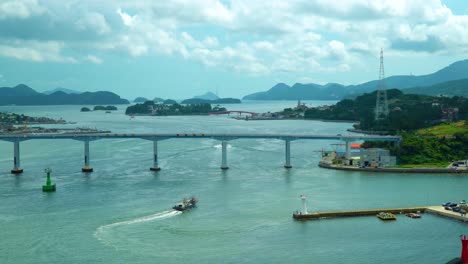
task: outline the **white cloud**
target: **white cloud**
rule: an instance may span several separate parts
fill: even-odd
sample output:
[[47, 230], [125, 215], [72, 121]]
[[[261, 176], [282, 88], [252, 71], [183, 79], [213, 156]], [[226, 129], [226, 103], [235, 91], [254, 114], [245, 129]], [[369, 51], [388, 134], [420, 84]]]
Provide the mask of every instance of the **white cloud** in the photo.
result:
[[0, 3], [0, 20], [8, 18], [16, 18], [25, 19], [33, 15], [37, 15], [41, 14], [46, 10], [41, 6], [39, 5], [37, 0], [17, 0], [5, 1], [5, 0]]
[[96, 48], [106, 51], [123, 51], [134, 57], [156, 54], [178, 56], [212, 67], [223, 67], [227, 69], [256, 75], [280, 72], [297, 72], [299, 77], [311, 72], [342, 72], [351, 70], [350, 65], [356, 65], [371, 54], [378, 58], [378, 50], [382, 47], [390, 54], [436, 53], [442, 50], [462, 54], [468, 45], [468, 16], [455, 15], [439, 0], [383, 0], [379, 1], [359, 0], [336, 1], [320, 0], [263, 1], [235, 0], [230, 1], [210, 0], [125, 1], [119, 3], [109, 0], [97, 1], [41, 2], [42, 6], [35, 0], [0, 2], [0, 20], [14, 17], [24, 19], [39, 14], [51, 16], [50, 21], [62, 21], [55, 18], [75, 20], [69, 24], [81, 31], [97, 33], [98, 38], [87, 41], [65, 41], [57, 38], [33, 41], [25, 37], [22, 41], [29, 45], [13, 45], [14, 41], [0, 38], [0, 55], [37, 61], [77, 62], [73, 58], [62, 55], [65, 50], [73, 48], [87, 61], [98, 63], [102, 60], [89, 54]]
[[105, 17], [101, 14], [96, 12], [91, 12], [87, 13], [76, 21], [75, 24], [78, 29], [83, 31], [87, 30], [91, 30], [95, 32], [100, 35], [108, 33], [112, 32], [111, 31], [111, 29], [107, 22]]
[[30, 41], [16, 40], [12, 41], [0, 43], [0, 56], [10, 57], [15, 59], [31, 61], [38, 62], [51, 61], [60, 62], [75, 63], [78, 61], [72, 57], [62, 55], [61, 52], [64, 46], [64, 43], [50, 41], [46, 42]]
[[120, 16], [124, 25], [128, 26], [129, 27], [133, 26], [134, 22], [134, 21], [136, 18], [136, 16], [131, 16], [128, 14], [124, 12], [123, 12], [121, 8], [119, 8], [118, 7], [117, 12]]
[[86, 60], [95, 64], [102, 64], [103, 62], [103, 60], [98, 57], [97, 57], [93, 55], [89, 55], [87, 56], [86, 56], [85, 60]]

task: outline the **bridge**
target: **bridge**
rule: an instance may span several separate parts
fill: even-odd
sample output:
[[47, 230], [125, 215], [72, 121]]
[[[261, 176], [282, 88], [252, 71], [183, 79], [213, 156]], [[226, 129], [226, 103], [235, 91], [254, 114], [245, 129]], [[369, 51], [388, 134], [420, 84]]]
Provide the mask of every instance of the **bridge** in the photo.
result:
[[246, 111], [236, 110], [230, 110], [232, 111], [227, 111], [211, 112], [207, 113], [210, 115], [220, 115], [227, 114], [236, 113], [240, 115], [245, 114], [250, 114], [252, 116], [257, 115], [257, 113]]
[[223, 134], [185, 133], [177, 134], [171, 133], [151, 134], [93, 133], [85, 134], [86, 133], [73, 134], [69, 133], [57, 134], [44, 133], [46, 134], [0, 134], [0, 140], [13, 143], [13, 168], [10, 173], [17, 174], [21, 174], [23, 170], [20, 165], [20, 142], [28, 140], [43, 139], [55, 140], [64, 139], [70, 139], [84, 142], [84, 163], [83, 172], [92, 172], [93, 168], [90, 165], [90, 150], [89, 146], [91, 141], [103, 139], [132, 138], [153, 141], [153, 165], [150, 170], [155, 171], [159, 171], [158, 158], [158, 141], [170, 139], [211, 139], [221, 141], [222, 148], [221, 169], [225, 170], [229, 168], [227, 164], [227, 142], [231, 140], [244, 139], [276, 139], [285, 141], [285, 168], [292, 168], [290, 157], [290, 145], [291, 141], [300, 140], [338, 140], [346, 142], [346, 157], [350, 158], [350, 150], [351, 142], [356, 141], [388, 141], [398, 145], [402, 138], [397, 136], [355, 135], [348, 135], [344, 136], [340, 134], [334, 135], [319, 135], [297, 134]]

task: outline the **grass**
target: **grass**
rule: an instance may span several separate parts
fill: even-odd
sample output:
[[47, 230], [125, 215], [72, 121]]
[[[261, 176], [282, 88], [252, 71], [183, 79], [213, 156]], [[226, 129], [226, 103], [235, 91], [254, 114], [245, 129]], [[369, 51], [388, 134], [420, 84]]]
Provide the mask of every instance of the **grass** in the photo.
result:
[[452, 136], [456, 133], [468, 132], [468, 127], [466, 124], [465, 126], [465, 121], [460, 121], [458, 122], [446, 123], [442, 124], [432, 127], [418, 130], [417, 133], [421, 135], [425, 135], [438, 136], [440, 137], [445, 136]]
[[450, 163], [451, 162], [440, 162], [436, 163], [432, 163], [416, 164], [407, 164], [394, 166], [391, 168], [443, 168], [447, 167]]

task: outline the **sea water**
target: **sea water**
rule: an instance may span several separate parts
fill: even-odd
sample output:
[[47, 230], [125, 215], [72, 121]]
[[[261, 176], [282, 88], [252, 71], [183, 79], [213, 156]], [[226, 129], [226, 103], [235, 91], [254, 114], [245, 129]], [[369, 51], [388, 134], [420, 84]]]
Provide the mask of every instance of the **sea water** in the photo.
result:
[[[328, 263], [444, 263], [460, 254], [459, 234], [468, 233], [467, 226], [459, 222], [426, 214], [420, 219], [411, 219], [399, 214], [395, 222], [383, 222], [375, 217], [342, 218], [303, 222], [292, 220], [292, 212], [301, 208], [300, 194], [307, 195], [309, 211], [436, 205], [448, 201], [456, 202], [467, 198], [468, 177], [460, 175], [416, 174], [383, 174], [326, 170], [318, 167], [322, 149], [336, 149], [338, 141], [315, 140], [291, 142], [292, 169], [284, 169], [285, 143], [279, 140], [261, 139], [247, 139], [228, 141], [228, 171], [221, 170], [221, 144], [214, 139], [166, 139], [158, 144], [160, 172], [151, 172], [153, 150], [151, 141], [135, 139], [104, 139], [90, 142], [90, 158], [94, 173], [82, 174], [84, 143], [71, 140], [33, 140], [21, 142], [21, 163], [24, 173], [18, 176], [11, 175], [13, 144], [0, 141], [0, 263]], [[302, 134], [347, 134], [351, 124], [300, 120], [256, 121], [237, 120], [224, 116], [129, 117], [124, 115], [125, 107], [119, 105], [119, 110], [110, 114], [101, 111], [81, 113], [79, 106], [4, 106], [0, 110], [63, 119], [76, 123], [60, 127], [90, 127], [120, 133], [275, 133]], [[296, 102], [249, 102], [239, 105], [227, 105], [227, 109], [260, 112], [275, 111], [294, 106]], [[193, 195], [199, 199], [198, 208], [180, 214], [170, 208], [182, 198]], [[43, 193], [40, 188], [45, 181], [44, 168], [52, 168], [52, 180], [57, 186], [56, 193]], [[307, 104], [316, 105], [334, 103], [314, 101]]]

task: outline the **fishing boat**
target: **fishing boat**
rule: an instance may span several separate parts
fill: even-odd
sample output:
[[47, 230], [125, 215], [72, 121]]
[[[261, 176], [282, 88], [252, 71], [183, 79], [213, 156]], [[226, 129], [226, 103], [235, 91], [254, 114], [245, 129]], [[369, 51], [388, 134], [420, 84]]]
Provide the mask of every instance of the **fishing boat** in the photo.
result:
[[193, 197], [189, 199], [187, 198], [185, 198], [181, 201], [175, 205], [173, 207], [174, 210], [180, 211], [184, 211], [189, 210], [195, 207], [198, 201], [195, 197]]
[[390, 220], [396, 220], [396, 218], [394, 214], [385, 212], [381, 212], [375, 216], [379, 217], [378, 218], [385, 221]]
[[411, 218], [421, 218], [421, 215], [420, 215], [416, 213], [406, 213], [406, 217], [407, 216]]

